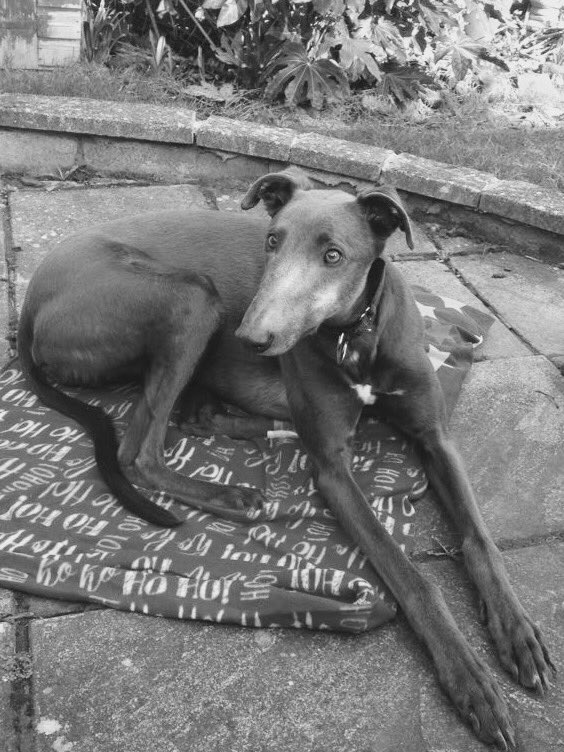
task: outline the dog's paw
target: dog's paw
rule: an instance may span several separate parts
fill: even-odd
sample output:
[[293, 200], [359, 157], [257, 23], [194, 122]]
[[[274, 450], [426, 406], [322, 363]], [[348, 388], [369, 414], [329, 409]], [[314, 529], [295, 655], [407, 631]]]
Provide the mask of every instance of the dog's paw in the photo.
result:
[[525, 687], [542, 695], [551, 686], [550, 677], [556, 670], [551, 660], [539, 627], [534, 623], [515, 597], [503, 599], [499, 598], [495, 604], [483, 604], [482, 607], [486, 623], [499, 653], [499, 657], [502, 664], [515, 680]]
[[241, 511], [252, 510], [261, 510], [266, 502], [266, 498], [263, 492], [257, 489], [251, 487], [231, 486], [218, 486], [213, 495], [213, 500], [218, 502], [220, 506]]
[[176, 417], [178, 427], [190, 432], [191, 427], [198, 424], [202, 429], [208, 426], [208, 433], [214, 432], [209, 429], [215, 416], [224, 412], [222, 404], [218, 398], [210, 391], [206, 388], [199, 385], [191, 384], [189, 388], [184, 392], [178, 403]]
[[465, 721], [473, 730], [476, 736], [485, 743], [495, 745], [506, 752], [515, 749], [514, 729], [506, 703], [497, 684], [487, 667], [470, 648], [455, 657], [451, 656], [446, 660], [444, 668], [438, 667], [440, 683]]
[[208, 437], [211, 435], [223, 435], [233, 437], [233, 426], [236, 424], [233, 418], [223, 413], [217, 413], [209, 411], [201, 411], [196, 422], [185, 422], [180, 425], [180, 428], [187, 433], [195, 436]]
[[179, 424], [179, 429], [184, 433], [188, 435], [196, 436], [204, 438], [208, 438], [216, 433], [209, 425], [205, 425], [198, 423], [184, 422]]

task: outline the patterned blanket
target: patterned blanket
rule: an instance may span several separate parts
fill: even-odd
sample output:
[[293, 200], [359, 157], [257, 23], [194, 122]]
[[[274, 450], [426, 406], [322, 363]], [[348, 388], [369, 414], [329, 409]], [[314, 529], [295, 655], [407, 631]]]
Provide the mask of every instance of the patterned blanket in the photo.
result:
[[[28, 389], [15, 360], [0, 375], [0, 586], [49, 597], [95, 602], [119, 609], [182, 619], [197, 619], [259, 627], [291, 627], [359, 632], [370, 629], [394, 617], [396, 604], [360, 550], [341, 531], [313, 484], [308, 457], [297, 437], [261, 438], [249, 442], [218, 436], [202, 438], [182, 434], [171, 419], [166, 445], [166, 459], [171, 468], [217, 483], [249, 484], [264, 489], [268, 501], [263, 512], [249, 512], [247, 520], [235, 522], [179, 504], [162, 492], [152, 492], [152, 501], [173, 508], [186, 521], [177, 529], [159, 529], [126, 512], [99, 480], [90, 441], [79, 426], [43, 406]], [[412, 445], [382, 422], [366, 421], [359, 426], [353, 470], [356, 479], [369, 498], [375, 515], [406, 552], [411, 550], [417, 499], [426, 491], [427, 481]], [[476, 348], [493, 320], [487, 314], [415, 287], [416, 300], [425, 320], [429, 356], [437, 372], [451, 411]], [[107, 391], [80, 390], [81, 399], [103, 406], [122, 431], [137, 393], [132, 385]]]

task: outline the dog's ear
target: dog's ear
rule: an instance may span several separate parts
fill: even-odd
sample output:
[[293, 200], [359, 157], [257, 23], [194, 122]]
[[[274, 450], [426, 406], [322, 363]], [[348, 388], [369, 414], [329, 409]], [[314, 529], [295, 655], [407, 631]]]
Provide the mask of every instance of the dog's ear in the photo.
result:
[[253, 207], [262, 199], [269, 215], [274, 216], [283, 206], [289, 202], [297, 189], [308, 190], [312, 187], [312, 183], [302, 171], [295, 167], [291, 167], [281, 172], [268, 174], [258, 179], [249, 189], [241, 203], [241, 207], [245, 210]]
[[408, 247], [413, 250], [414, 246], [410, 220], [396, 190], [388, 186], [379, 186], [364, 189], [357, 195], [356, 199], [363, 209], [374, 234], [385, 239], [391, 235], [399, 226], [405, 234]]

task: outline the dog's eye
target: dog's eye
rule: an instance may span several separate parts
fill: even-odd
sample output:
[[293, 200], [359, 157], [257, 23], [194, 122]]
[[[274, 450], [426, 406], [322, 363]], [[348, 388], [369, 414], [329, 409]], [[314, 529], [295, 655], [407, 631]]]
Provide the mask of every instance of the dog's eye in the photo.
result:
[[267, 236], [267, 245], [269, 249], [275, 249], [278, 243], [278, 240], [276, 236], [271, 234]]
[[335, 249], [330, 249], [324, 253], [324, 262], [329, 265], [334, 265], [339, 263], [342, 258], [342, 254], [339, 250]]

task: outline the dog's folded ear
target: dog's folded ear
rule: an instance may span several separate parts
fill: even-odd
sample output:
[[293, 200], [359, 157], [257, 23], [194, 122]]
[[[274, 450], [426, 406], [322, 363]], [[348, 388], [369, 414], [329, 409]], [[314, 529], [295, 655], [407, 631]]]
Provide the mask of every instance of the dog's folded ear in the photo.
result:
[[363, 209], [374, 234], [384, 239], [390, 236], [399, 226], [405, 234], [407, 244], [410, 249], [414, 248], [411, 224], [407, 213], [396, 190], [388, 186], [379, 186], [364, 189], [358, 193], [356, 199]]
[[286, 204], [290, 201], [296, 190], [311, 190], [312, 184], [307, 176], [299, 168], [291, 167], [281, 172], [268, 174], [258, 179], [249, 189], [241, 203], [241, 207], [245, 210], [253, 207], [262, 199], [269, 215], [273, 216]]

